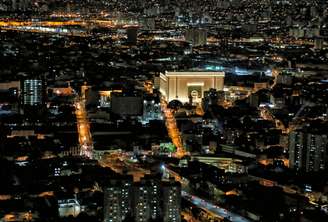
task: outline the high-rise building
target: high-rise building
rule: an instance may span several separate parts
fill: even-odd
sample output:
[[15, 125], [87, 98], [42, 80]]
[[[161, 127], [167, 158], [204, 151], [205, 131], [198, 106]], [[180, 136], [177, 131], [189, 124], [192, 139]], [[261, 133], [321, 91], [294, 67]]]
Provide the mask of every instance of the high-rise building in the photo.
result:
[[135, 221], [138, 222], [145, 222], [149, 220], [150, 218], [150, 209], [149, 204], [150, 206], [150, 201], [149, 197], [150, 195], [148, 186], [142, 182], [141, 182], [134, 185], [134, 209]]
[[160, 218], [161, 214], [160, 201], [160, 181], [155, 178], [144, 178], [139, 182], [134, 184], [134, 209], [135, 221], [138, 222], [142, 222], [150, 220], [148, 219], [153, 219]]
[[136, 44], [137, 42], [138, 29], [135, 27], [131, 27], [126, 30], [127, 36], [127, 42], [130, 44]]
[[186, 41], [190, 42], [194, 46], [201, 46], [206, 45], [207, 41], [207, 33], [206, 29], [194, 28], [193, 28], [186, 31], [185, 36]]
[[327, 132], [316, 132], [310, 131], [298, 130], [290, 133], [289, 138], [289, 157], [290, 167], [297, 170], [303, 170], [309, 172], [323, 170], [327, 167], [327, 155], [328, 141]]
[[162, 195], [163, 205], [163, 220], [165, 221], [176, 222], [180, 222], [181, 220], [180, 211], [181, 213], [181, 185], [180, 183], [173, 180], [169, 180], [171, 181], [166, 181], [162, 183], [163, 191]]
[[128, 177], [130, 178], [116, 180], [114, 179], [109, 181], [104, 190], [104, 222], [120, 222], [124, 220], [128, 215], [131, 211], [131, 202], [130, 200], [131, 196], [132, 182], [132, 178]]
[[173, 180], [163, 181], [156, 177], [146, 175], [146, 176], [137, 182], [132, 183], [132, 177], [111, 180], [104, 186], [104, 222], [121, 222], [128, 219], [134, 218], [134, 222], [146, 222], [150, 220], [159, 220], [176, 222], [180, 222], [180, 218], [181, 188], [180, 183]]
[[44, 96], [43, 89], [43, 84], [42, 80], [36, 79], [28, 79], [23, 81], [23, 93], [22, 91], [23, 103], [24, 105], [28, 105], [32, 106], [41, 105], [43, 102], [43, 94]]
[[162, 118], [161, 110], [160, 106], [160, 102], [158, 97], [150, 96], [146, 96], [148, 97], [144, 97], [143, 104], [143, 114], [140, 119], [140, 121], [144, 124], [146, 124], [150, 122], [148, 121], [154, 120], [158, 120]]

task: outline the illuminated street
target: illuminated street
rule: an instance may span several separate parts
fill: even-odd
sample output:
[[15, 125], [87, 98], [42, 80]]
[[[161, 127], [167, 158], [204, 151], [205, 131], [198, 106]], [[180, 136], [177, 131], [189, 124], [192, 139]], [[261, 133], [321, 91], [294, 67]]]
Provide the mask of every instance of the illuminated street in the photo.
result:
[[207, 201], [196, 196], [192, 195], [189, 194], [184, 191], [182, 191], [182, 196], [190, 201], [197, 206], [204, 208], [215, 214], [227, 219], [232, 222], [249, 222], [252, 220], [249, 220], [243, 217], [237, 215], [225, 209], [211, 203]]
[[167, 173], [181, 183], [182, 185], [183, 190], [181, 191], [182, 197], [190, 201], [197, 206], [205, 209], [212, 213], [212, 214], [217, 215], [223, 218], [227, 218], [229, 221], [234, 222], [248, 222], [252, 221], [243, 217], [229, 211], [223, 208], [213, 204], [210, 202], [195, 195], [188, 193], [189, 182], [186, 178], [182, 177], [178, 174], [172, 170], [165, 166], [164, 165], [163, 169], [165, 173]]
[[290, 129], [285, 127], [281, 120], [280, 120], [276, 118], [275, 117], [267, 107], [261, 107], [260, 110], [260, 114], [263, 119], [271, 121], [275, 123], [277, 129], [280, 129], [283, 133], [287, 133], [290, 132]]
[[184, 148], [183, 145], [178, 127], [175, 119], [173, 110], [167, 107], [167, 102], [163, 99], [161, 99], [161, 107], [162, 111], [164, 114], [166, 125], [169, 136], [171, 139], [173, 144], [176, 146], [177, 150], [175, 154], [176, 156], [180, 158], [186, 155], [187, 153]]
[[113, 29], [134, 27], [137, 28], [138, 26], [137, 22], [133, 21], [115, 20], [117, 19], [111, 20], [93, 19], [87, 20], [75, 19], [71, 19], [71, 16], [68, 15], [67, 18], [70, 18], [70, 20], [62, 21], [29, 21], [7, 20], [0, 20], [0, 30], [15, 31], [29, 32], [40, 33], [53, 33], [62, 35], [75, 36], [86, 37], [90, 36], [89, 29], [91, 27], [100, 27]]
[[77, 100], [75, 103], [75, 112], [77, 123], [78, 134], [80, 147], [80, 152], [81, 156], [85, 156], [89, 158], [92, 158], [93, 146], [92, 136], [90, 130], [90, 126], [89, 121], [87, 116], [87, 112], [85, 108], [85, 102], [82, 100]]

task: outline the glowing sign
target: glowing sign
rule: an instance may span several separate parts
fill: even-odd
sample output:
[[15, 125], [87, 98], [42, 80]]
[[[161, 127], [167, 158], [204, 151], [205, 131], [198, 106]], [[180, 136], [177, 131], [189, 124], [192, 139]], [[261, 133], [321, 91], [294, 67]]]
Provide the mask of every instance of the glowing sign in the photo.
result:
[[206, 65], [205, 68], [205, 70], [214, 71], [223, 71], [224, 69], [224, 67], [222, 66], [208, 65]]
[[171, 153], [176, 152], [176, 146], [174, 144], [170, 143], [161, 143], [160, 146], [160, 150], [163, 152], [169, 152]]

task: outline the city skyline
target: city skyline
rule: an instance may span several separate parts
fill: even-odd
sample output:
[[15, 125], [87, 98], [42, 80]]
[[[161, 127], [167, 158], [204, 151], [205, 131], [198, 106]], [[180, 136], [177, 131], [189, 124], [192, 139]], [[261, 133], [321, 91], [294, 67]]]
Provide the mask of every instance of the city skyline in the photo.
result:
[[328, 2], [324, 0], [195, 0], [151, 0], [76, 1], [2, 0], [0, 4], [0, 154], [0, 221], [71, 222], [317, 222], [328, 221]]

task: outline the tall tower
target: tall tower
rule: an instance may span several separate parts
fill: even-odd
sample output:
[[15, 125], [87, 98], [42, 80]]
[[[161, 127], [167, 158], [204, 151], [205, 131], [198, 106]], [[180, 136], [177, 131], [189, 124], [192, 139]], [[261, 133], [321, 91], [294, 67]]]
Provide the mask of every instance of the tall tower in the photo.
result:
[[298, 131], [293, 131], [295, 132], [291, 132], [289, 136], [289, 160], [290, 164], [289, 164], [291, 168], [298, 170], [302, 168], [304, 168], [305, 162], [304, 154], [304, 150], [305, 140], [304, 135], [302, 132]]
[[148, 221], [151, 217], [150, 206], [150, 184], [146, 182], [148, 181], [142, 180], [139, 182], [134, 184], [134, 211], [135, 221], [138, 222], [144, 222]]
[[328, 138], [326, 132], [308, 132], [300, 130], [290, 133], [289, 140], [289, 155], [290, 167], [299, 170], [303, 170], [307, 172], [311, 172], [315, 171], [324, 170], [327, 166], [328, 161], [327, 158]]
[[162, 213], [161, 202], [161, 183], [159, 179], [155, 177], [155, 178], [145, 176], [140, 182], [136, 183], [134, 188], [135, 190], [134, 195], [134, 213], [136, 221], [140, 222], [144, 221], [148, 221], [150, 219], [157, 219], [161, 218]]
[[36, 106], [37, 105], [42, 105], [43, 101], [43, 84], [42, 80], [36, 79], [28, 79], [23, 81], [23, 90], [22, 94], [23, 98], [23, 101], [22, 101], [24, 105]]
[[180, 222], [181, 220], [181, 215], [180, 217], [181, 209], [181, 185], [180, 183], [173, 180], [169, 180], [171, 181], [166, 181], [162, 183], [163, 191], [162, 195], [163, 203], [163, 215], [164, 221], [176, 222]]
[[132, 177], [131, 179], [130, 177], [125, 179], [111, 180], [109, 182], [106, 186], [104, 190], [104, 222], [122, 222], [128, 215], [131, 211], [131, 203], [130, 199], [132, 183]]

